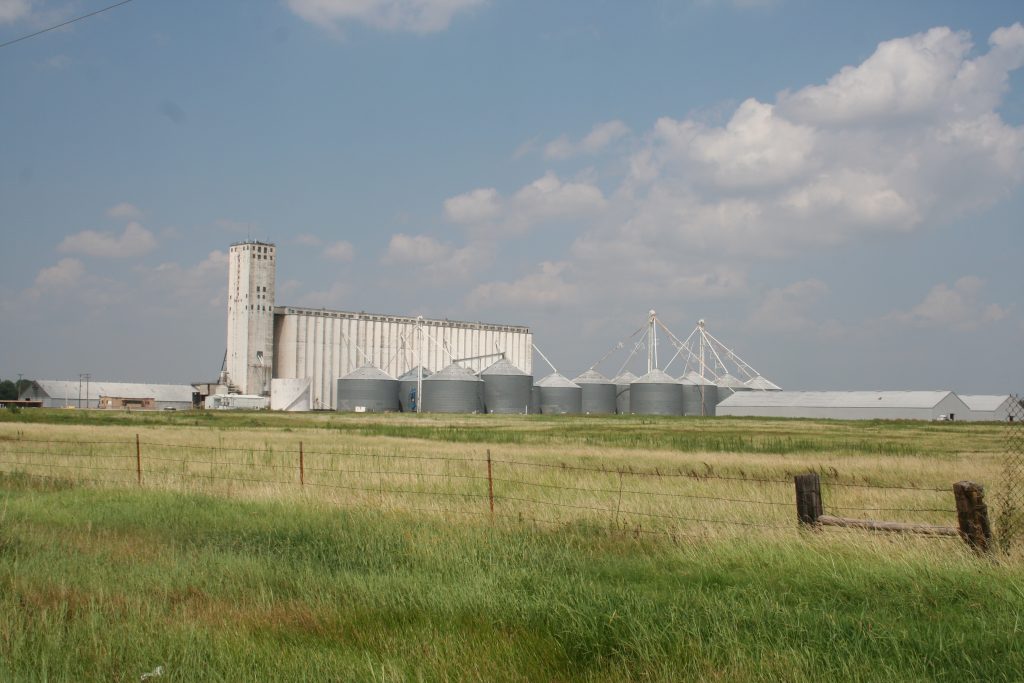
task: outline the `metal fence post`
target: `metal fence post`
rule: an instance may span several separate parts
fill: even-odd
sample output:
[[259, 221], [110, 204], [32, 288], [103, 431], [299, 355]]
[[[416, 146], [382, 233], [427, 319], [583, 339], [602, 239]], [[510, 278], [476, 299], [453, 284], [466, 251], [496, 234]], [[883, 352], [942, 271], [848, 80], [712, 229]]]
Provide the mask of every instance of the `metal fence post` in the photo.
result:
[[490, 449], [487, 449], [487, 470], [488, 482], [489, 504], [491, 515], [493, 519], [494, 507], [494, 492], [493, 485], [492, 462]]
[[142, 486], [142, 479], [141, 456], [141, 447], [139, 434], [137, 432], [136, 437], [136, 460], [137, 482], [138, 486]]

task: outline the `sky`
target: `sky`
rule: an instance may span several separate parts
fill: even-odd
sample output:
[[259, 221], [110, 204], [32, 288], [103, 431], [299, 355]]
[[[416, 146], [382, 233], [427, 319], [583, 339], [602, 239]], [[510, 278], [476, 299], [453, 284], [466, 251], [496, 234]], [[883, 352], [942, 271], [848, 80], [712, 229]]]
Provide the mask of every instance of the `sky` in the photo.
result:
[[[680, 338], [700, 320], [758, 371], [786, 389], [949, 389], [965, 393], [1024, 392], [1024, 235], [1024, 6], [1016, 1], [815, 2], [808, 0], [237, 0], [138, 0], [0, 50], [0, 376], [66, 379], [85, 372], [109, 380], [188, 383], [215, 379], [225, 353], [227, 246], [250, 237], [278, 244], [277, 304], [529, 325], [546, 356], [569, 377], [586, 369], [644, 324], [650, 308]], [[0, 44], [111, 4], [111, 0], [0, 0]], [[620, 350], [597, 368], [612, 376], [626, 359]]]

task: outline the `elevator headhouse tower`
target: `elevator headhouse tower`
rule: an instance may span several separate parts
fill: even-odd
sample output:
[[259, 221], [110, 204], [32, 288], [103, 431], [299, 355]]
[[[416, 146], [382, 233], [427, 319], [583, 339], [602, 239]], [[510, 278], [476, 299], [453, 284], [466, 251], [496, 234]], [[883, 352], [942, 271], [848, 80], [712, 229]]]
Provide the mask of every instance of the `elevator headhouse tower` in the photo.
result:
[[269, 395], [273, 374], [275, 278], [275, 244], [256, 241], [233, 243], [229, 251], [227, 337], [226, 367], [229, 383], [238, 393], [247, 394]]

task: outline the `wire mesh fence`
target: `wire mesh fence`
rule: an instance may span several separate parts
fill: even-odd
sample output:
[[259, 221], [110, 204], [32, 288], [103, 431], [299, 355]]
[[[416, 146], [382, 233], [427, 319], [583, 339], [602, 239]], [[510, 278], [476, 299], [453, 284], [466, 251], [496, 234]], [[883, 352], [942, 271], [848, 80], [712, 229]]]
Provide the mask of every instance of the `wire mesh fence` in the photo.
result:
[[[0, 473], [63, 485], [133, 486], [252, 498], [304, 497], [320, 500], [342, 507], [485, 518], [546, 527], [601, 527], [640, 536], [679, 538], [704, 537], [713, 533], [795, 533], [799, 526], [795, 508], [793, 477], [781, 474], [720, 473], [707, 463], [702, 469], [641, 468], [631, 463], [593, 462], [582, 456], [570, 462], [493, 456], [489, 450], [471, 457], [338, 448], [306, 448], [302, 444], [250, 446], [203, 445], [134, 439], [122, 441], [41, 440], [19, 437], [0, 440]], [[956, 516], [950, 488], [921, 483], [883, 484], [826, 475], [822, 477], [826, 513], [867, 517], [884, 517], [925, 524], [955, 524]]]
[[1006, 451], [1003, 464], [1002, 481], [997, 494], [999, 512], [996, 522], [997, 537], [999, 545], [1004, 552], [1009, 552], [1014, 545], [1019, 543], [1024, 532], [1024, 404], [1020, 395], [1011, 395], [1005, 428], [1006, 432]]

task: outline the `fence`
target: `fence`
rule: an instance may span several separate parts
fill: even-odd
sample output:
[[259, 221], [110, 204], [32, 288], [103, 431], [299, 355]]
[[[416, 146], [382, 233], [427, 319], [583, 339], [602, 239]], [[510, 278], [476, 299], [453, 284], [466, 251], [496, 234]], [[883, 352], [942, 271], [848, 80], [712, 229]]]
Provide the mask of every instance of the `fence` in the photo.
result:
[[1009, 552], [1013, 544], [1017, 542], [1024, 533], [1024, 405], [1020, 396], [1011, 395], [1006, 426], [1006, 452], [1002, 476], [1002, 484], [998, 493], [998, 499], [1000, 511], [997, 520], [997, 525], [999, 544], [1004, 552]]
[[[197, 491], [219, 495], [275, 498], [292, 495], [319, 498], [340, 506], [433, 514], [478, 516], [540, 526], [601, 526], [640, 536], [652, 535], [672, 538], [703, 537], [722, 529], [740, 533], [792, 532], [799, 528], [793, 473], [768, 476], [717, 472], [709, 463], [698, 469], [640, 468], [627, 463], [612, 467], [582, 455], [572, 463], [495, 456], [489, 451], [473, 458], [348, 449], [310, 449], [299, 441], [287, 447], [245, 447], [132, 440], [73, 441], [29, 439], [21, 435], [0, 440], [0, 473], [43, 481], [55, 486], [74, 483]], [[847, 480], [827, 472], [816, 473], [820, 516], [839, 518], [893, 517], [910, 526], [937, 528], [956, 524], [957, 514], [950, 487], [911, 484], [897, 485]], [[949, 536], [930, 535], [940, 541]]]

